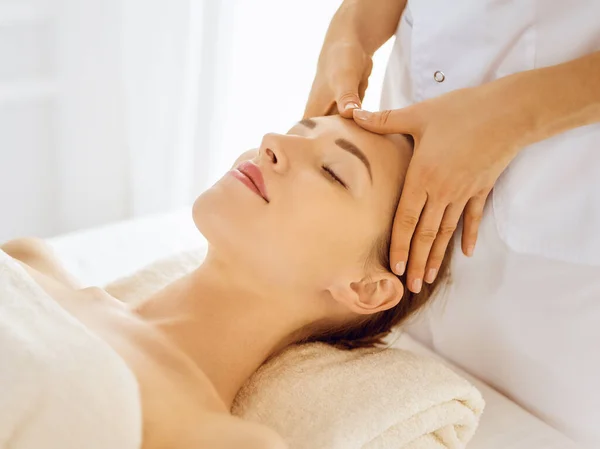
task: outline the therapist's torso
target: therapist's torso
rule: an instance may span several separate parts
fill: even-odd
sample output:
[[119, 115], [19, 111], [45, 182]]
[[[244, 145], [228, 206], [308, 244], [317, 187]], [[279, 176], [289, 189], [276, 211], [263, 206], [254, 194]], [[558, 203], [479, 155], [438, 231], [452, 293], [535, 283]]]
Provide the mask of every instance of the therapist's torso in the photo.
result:
[[[466, 260], [456, 252], [453, 262], [453, 284], [440, 304], [434, 306], [413, 331], [438, 351], [489, 382], [564, 432], [592, 447], [600, 447], [600, 234], [600, 123], [572, 130], [524, 149], [499, 179], [487, 207], [481, 236], [473, 259]], [[477, 0], [409, 0], [398, 29], [383, 88], [381, 109], [398, 108], [460, 88], [474, 86], [518, 72], [558, 64], [600, 50], [600, 0], [525, 0], [511, 1]]]

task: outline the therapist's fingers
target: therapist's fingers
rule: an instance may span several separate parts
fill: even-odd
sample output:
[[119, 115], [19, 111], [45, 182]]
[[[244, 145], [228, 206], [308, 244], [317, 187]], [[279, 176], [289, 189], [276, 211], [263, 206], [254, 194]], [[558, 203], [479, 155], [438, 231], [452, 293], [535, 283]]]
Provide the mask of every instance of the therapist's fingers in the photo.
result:
[[451, 203], [446, 209], [434, 243], [430, 252], [425, 273], [424, 281], [430, 284], [434, 282], [438, 275], [442, 262], [446, 256], [446, 252], [450, 241], [453, 237], [464, 208], [464, 204], [459, 206]]
[[446, 206], [442, 204], [434, 204], [428, 200], [421, 215], [412, 239], [410, 249], [410, 256], [408, 264], [407, 283], [407, 288], [415, 293], [419, 293], [422, 287], [427, 263], [431, 249], [437, 237], [444, 214]]
[[411, 187], [411, 174], [409, 169], [405, 184], [396, 212], [393, 224], [390, 251], [390, 262], [392, 271], [398, 275], [403, 275], [406, 269], [412, 236], [415, 230], [427, 199], [427, 195], [425, 191]]
[[479, 227], [482, 218], [485, 205], [489, 192], [485, 192], [470, 199], [465, 207], [463, 219], [462, 250], [465, 255], [469, 257], [473, 255], [477, 239]]
[[374, 133], [385, 134], [412, 134], [419, 131], [421, 124], [419, 117], [418, 110], [415, 106], [409, 106], [404, 108], [391, 110], [387, 110], [372, 112], [361, 109], [357, 109], [353, 111], [353, 117], [356, 123], [363, 128]]
[[[360, 101], [364, 100], [365, 95], [369, 84], [368, 81], [368, 79], [364, 80], [359, 84], [359, 98], [362, 100]], [[358, 105], [361, 106], [362, 108], [362, 105]]]
[[327, 86], [323, 86], [313, 85], [307, 103], [304, 113], [303, 118], [304, 119], [334, 114], [336, 113], [336, 103], [331, 92]]
[[347, 118], [352, 118], [353, 114], [353, 110], [360, 108], [362, 103], [359, 93], [359, 86], [361, 82], [360, 74], [352, 70], [345, 70], [347, 71], [340, 72], [334, 81], [333, 86], [338, 111], [341, 116]]

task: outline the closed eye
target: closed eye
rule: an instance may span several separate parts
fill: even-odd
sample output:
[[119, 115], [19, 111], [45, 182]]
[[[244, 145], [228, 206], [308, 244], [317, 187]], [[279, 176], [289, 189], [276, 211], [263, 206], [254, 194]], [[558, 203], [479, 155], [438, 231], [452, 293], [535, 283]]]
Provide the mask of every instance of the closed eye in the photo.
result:
[[331, 168], [323, 164], [322, 168], [323, 170], [330, 179], [338, 183], [343, 187], [347, 189], [347, 186]]

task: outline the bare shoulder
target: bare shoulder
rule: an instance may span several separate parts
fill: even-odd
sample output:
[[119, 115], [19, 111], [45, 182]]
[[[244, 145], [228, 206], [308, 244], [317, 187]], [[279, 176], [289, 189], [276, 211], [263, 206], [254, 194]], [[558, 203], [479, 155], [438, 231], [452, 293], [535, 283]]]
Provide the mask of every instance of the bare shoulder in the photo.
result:
[[206, 415], [198, 429], [196, 440], [188, 448], [199, 449], [207, 448], [214, 449], [288, 449], [288, 445], [284, 441], [275, 431], [265, 426], [238, 418], [224, 413], [215, 413]]
[[42, 239], [31, 237], [25, 237], [8, 241], [0, 246], [3, 251], [16, 260], [22, 263], [29, 272], [35, 277], [42, 276], [51, 282], [53, 281], [66, 287], [77, 289], [81, 288], [80, 284], [65, 268], [56, 255], [52, 247]]

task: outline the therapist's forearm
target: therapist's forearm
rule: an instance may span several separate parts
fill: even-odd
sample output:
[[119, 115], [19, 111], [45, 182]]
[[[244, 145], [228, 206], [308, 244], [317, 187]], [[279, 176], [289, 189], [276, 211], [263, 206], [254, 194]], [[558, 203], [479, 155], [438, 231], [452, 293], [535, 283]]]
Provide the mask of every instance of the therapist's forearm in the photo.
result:
[[554, 66], [523, 72], [498, 80], [498, 87], [505, 91], [506, 96], [518, 106], [519, 126], [522, 132], [522, 146], [543, 140], [574, 128], [600, 122], [600, 52], [596, 52], [578, 59]]
[[325, 40], [325, 44], [339, 41], [358, 42], [363, 48], [366, 53], [371, 55], [393, 36], [397, 27], [407, 0], [345, 0], [335, 14], [330, 24]]

